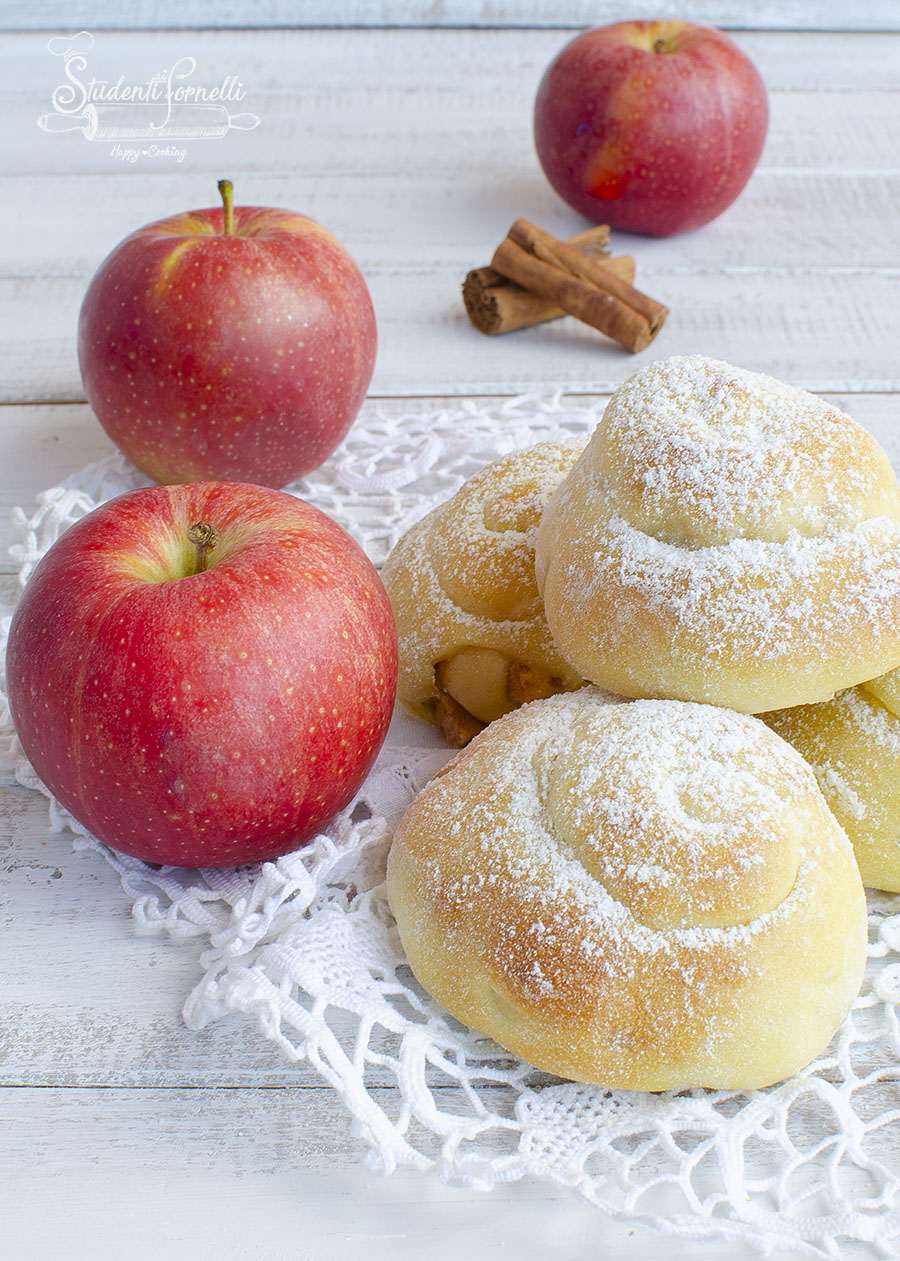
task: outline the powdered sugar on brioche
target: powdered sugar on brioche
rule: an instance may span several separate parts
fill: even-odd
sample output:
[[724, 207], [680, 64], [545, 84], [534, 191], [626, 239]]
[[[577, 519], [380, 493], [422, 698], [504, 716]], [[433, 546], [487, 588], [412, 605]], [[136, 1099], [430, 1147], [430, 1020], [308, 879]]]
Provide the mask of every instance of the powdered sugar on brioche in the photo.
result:
[[[744, 941], [792, 896], [804, 896], [795, 883], [802, 854], [791, 829], [782, 827], [786, 807], [800, 793], [815, 793], [815, 779], [805, 762], [755, 720], [720, 708], [646, 701], [624, 707], [590, 688], [527, 707], [491, 768], [483, 799], [470, 799], [464, 791], [447, 804], [453, 817], [447, 838], [474, 847], [482, 861], [459, 882], [445, 883], [447, 865], [438, 860], [429, 878], [441, 885], [441, 897], [465, 900], [492, 886], [503, 867], [519, 890], [527, 889], [540, 907], [544, 932], [560, 931], [554, 919], [560, 904], [571, 898], [590, 925], [604, 932], [617, 927], [632, 933], [640, 952], [664, 949], [673, 942], [696, 949], [718, 948], [729, 934]], [[449, 774], [437, 790], [452, 797]]]
[[[680, 622], [701, 622], [705, 650], [712, 656], [729, 651], [736, 635], [740, 634], [743, 652], [776, 660], [797, 652], [796, 630], [825, 646], [845, 638], [848, 618], [867, 625], [874, 639], [896, 640], [891, 618], [900, 601], [900, 524], [882, 517], [863, 522], [854, 530], [838, 530], [810, 539], [793, 532], [781, 543], [739, 538], [719, 547], [696, 550], [680, 548], [640, 532], [617, 515], [607, 521], [606, 555], [598, 548], [593, 555], [598, 568], [581, 571], [575, 566], [569, 576], [579, 587], [578, 597], [588, 604], [614, 565], [616, 579], [626, 589], [638, 589], [647, 606]], [[840, 574], [839, 589], [828, 590], [832, 574]], [[597, 482], [597, 494], [605, 493]]]
[[826, 800], [851, 840], [864, 883], [872, 887], [896, 893], [900, 888], [900, 719], [884, 702], [882, 696], [896, 704], [896, 680], [888, 676], [841, 692], [831, 700], [816, 705], [803, 705], [766, 715], [766, 721], [811, 764]]
[[894, 517], [899, 510], [887, 455], [849, 417], [820, 398], [766, 376], [700, 356], [684, 356], [656, 362], [626, 381], [610, 402], [601, 423], [602, 442], [597, 444], [593, 466], [604, 478], [629, 523], [665, 541], [687, 547], [711, 546], [737, 538], [781, 541], [793, 533], [817, 535], [828, 529], [842, 529], [888, 509]]
[[549, 625], [561, 652], [583, 676], [623, 694], [705, 700], [754, 712], [823, 698], [900, 664], [900, 490], [886, 457], [872, 438], [844, 414], [802, 391], [699, 355], [656, 362], [626, 382], [612, 399], [584, 454], [551, 500], [538, 533], [535, 560]]
[[587, 438], [580, 436], [554, 442], [544, 442], [494, 461], [473, 477], [449, 500], [435, 508], [402, 538], [387, 560], [382, 575], [395, 612], [398, 627], [400, 670], [398, 693], [402, 701], [421, 710], [435, 695], [434, 665], [469, 647], [492, 648], [511, 660], [525, 663], [560, 677], [564, 686], [577, 686], [581, 678], [561, 659], [548, 630], [534, 574], [534, 539], [544, 507], [584, 447]]
[[[846, 839], [829, 814], [808, 765], [756, 719], [707, 706], [659, 701], [614, 704], [592, 687], [527, 706], [488, 727], [418, 799], [396, 835], [390, 862], [388, 891], [415, 974], [450, 1010], [541, 1067], [609, 1084], [710, 1084], [733, 1076], [731, 1061], [756, 1057], [740, 1043], [759, 1016], [760, 988], [786, 1011], [799, 975], [812, 986], [813, 1039], [825, 1044], [851, 995], [854, 981], [841, 980], [838, 1000], [820, 975], [841, 976], [845, 959], [857, 985], [863, 950], [864, 905]], [[766, 1044], [762, 1061], [780, 1053], [767, 1032], [752, 1035]], [[799, 1066], [788, 1035], [789, 1072]], [[540, 1050], [545, 1039], [557, 1049], [549, 1057]], [[558, 1048], [568, 1036], [568, 1059]]]

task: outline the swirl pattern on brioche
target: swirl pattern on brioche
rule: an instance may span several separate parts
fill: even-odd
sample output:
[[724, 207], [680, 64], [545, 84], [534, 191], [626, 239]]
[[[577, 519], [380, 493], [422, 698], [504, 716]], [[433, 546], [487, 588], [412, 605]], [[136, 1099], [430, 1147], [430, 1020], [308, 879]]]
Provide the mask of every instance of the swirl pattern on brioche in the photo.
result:
[[767, 713], [764, 720], [811, 764], [828, 805], [851, 841], [864, 885], [885, 891], [900, 892], [900, 671], [895, 671], [841, 692], [831, 700]]
[[463, 744], [483, 725], [527, 700], [582, 685], [583, 680], [559, 655], [548, 630], [534, 576], [534, 537], [545, 503], [573, 465], [587, 438], [578, 437], [556, 442], [544, 442], [494, 461], [465, 483], [456, 494], [411, 528], [392, 551], [381, 574], [394, 610], [398, 631], [400, 670], [397, 695], [407, 708], [432, 721], [438, 720], [454, 743]]
[[754, 713], [818, 700], [900, 665], [900, 490], [886, 455], [870, 435], [826, 401], [767, 377], [698, 355], [655, 362], [624, 383], [613, 396], [584, 453], [545, 510], [536, 541], [536, 569], [548, 622], [561, 653], [584, 677], [625, 696], [660, 696], [711, 702]]
[[535, 1066], [560, 1076], [608, 1087], [649, 1090], [702, 1086], [736, 1089], [763, 1086], [795, 1073], [825, 1048], [858, 991], [865, 959], [866, 905], [852, 853], [803, 759], [756, 718], [715, 707], [674, 701], [616, 702], [594, 687], [526, 705], [488, 727], [418, 796], [395, 834], [388, 863], [388, 894], [411, 969], [423, 987], [458, 1018]]

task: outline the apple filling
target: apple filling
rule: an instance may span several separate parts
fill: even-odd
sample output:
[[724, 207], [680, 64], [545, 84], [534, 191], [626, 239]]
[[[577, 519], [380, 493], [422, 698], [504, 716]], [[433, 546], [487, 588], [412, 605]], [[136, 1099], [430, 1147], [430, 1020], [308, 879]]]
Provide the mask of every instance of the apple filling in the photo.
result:
[[440, 690], [448, 694], [471, 715], [483, 723], [488, 723], [514, 708], [508, 694], [509, 659], [495, 649], [470, 647], [462, 650], [447, 660], [439, 663], [435, 669], [435, 679]]
[[462, 748], [487, 724], [529, 701], [546, 698], [564, 689], [563, 679], [537, 667], [518, 661], [512, 661], [494, 648], [467, 647], [435, 666], [435, 678], [438, 694], [435, 710], [437, 721], [449, 742]]

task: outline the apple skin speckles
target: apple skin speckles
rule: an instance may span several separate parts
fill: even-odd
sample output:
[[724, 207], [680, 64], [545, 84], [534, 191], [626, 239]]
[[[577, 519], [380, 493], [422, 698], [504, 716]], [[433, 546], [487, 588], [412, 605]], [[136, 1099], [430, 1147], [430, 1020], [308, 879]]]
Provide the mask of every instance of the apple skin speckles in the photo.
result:
[[[397, 663], [396, 635], [389, 602], [375, 570], [355, 542], [323, 513], [286, 492], [242, 484], [200, 483], [133, 491], [95, 510], [63, 534], [35, 569], [14, 615], [8, 640], [7, 677], [11, 709], [22, 746], [43, 783], [86, 828], [111, 847], [150, 862], [192, 867], [221, 866], [270, 859], [302, 845], [354, 798], [383, 741], [393, 708]], [[197, 521], [209, 521], [219, 534], [206, 571], [195, 573], [186, 531]]]
[[222, 234], [222, 208], [195, 211], [150, 224], [123, 240], [100, 266], [86, 293], [79, 318], [78, 355], [86, 396], [108, 435], [140, 470], [159, 483], [228, 479], [281, 488], [322, 464], [344, 437], [363, 402], [374, 368], [377, 338], [374, 311], [365, 281], [349, 253], [331, 233], [307, 217], [275, 208], [235, 207], [235, 233]]
[[765, 86], [752, 62], [735, 42], [718, 30], [683, 21], [624, 21], [582, 32], [562, 49], [543, 76], [534, 105], [534, 138], [539, 160], [551, 185], [570, 206], [593, 221], [627, 231], [663, 236], [698, 228], [723, 212], [742, 191], [762, 152], [768, 124], [768, 104]]

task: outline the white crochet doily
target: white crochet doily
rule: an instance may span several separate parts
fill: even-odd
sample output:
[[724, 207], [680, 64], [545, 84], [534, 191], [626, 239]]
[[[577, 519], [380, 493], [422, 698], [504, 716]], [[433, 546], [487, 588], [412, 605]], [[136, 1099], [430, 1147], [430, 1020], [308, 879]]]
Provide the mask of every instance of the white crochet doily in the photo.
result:
[[[583, 1087], [541, 1075], [449, 1018], [419, 990], [405, 965], [381, 885], [391, 832], [411, 798], [450, 755], [429, 727], [408, 718], [397, 718], [378, 762], [354, 805], [308, 847], [269, 864], [232, 870], [154, 869], [102, 847], [50, 799], [51, 825], [74, 832], [76, 847], [95, 850], [117, 869], [140, 930], [204, 941], [203, 976], [185, 1001], [184, 1020], [195, 1030], [229, 1012], [246, 1012], [292, 1061], [306, 1060], [345, 1102], [376, 1166], [386, 1172], [403, 1164], [481, 1189], [530, 1175], [573, 1189], [608, 1214], [685, 1238], [741, 1240], [764, 1251], [782, 1247], [803, 1256], [837, 1258], [848, 1243], [866, 1243], [868, 1256], [896, 1257], [900, 1248], [900, 1145], [895, 1136], [900, 1117], [900, 899], [870, 898], [871, 956], [864, 990], [829, 1050], [800, 1076], [771, 1089], [749, 1093], [696, 1091], [647, 1095]], [[548, 437], [590, 430], [599, 405], [530, 398], [389, 417], [367, 409], [339, 451], [322, 469], [291, 488], [348, 528], [378, 565], [405, 529], [491, 458]], [[22, 541], [14, 550], [24, 578], [65, 527], [111, 496], [146, 482], [123, 459], [114, 456], [39, 496], [37, 511], [17, 513]], [[41, 789], [15, 742], [4, 693], [0, 691], [0, 748], [23, 785]]]

